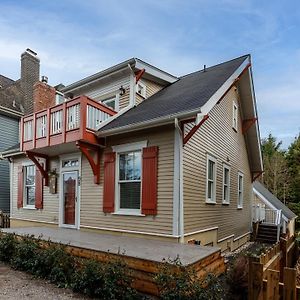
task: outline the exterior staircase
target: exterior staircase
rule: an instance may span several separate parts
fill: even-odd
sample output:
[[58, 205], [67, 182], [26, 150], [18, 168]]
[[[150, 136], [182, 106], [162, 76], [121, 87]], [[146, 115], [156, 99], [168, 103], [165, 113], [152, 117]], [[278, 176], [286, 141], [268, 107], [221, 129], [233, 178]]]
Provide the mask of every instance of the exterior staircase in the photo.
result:
[[259, 223], [256, 239], [257, 241], [265, 243], [276, 243], [278, 240], [278, 226], [279, 225]]

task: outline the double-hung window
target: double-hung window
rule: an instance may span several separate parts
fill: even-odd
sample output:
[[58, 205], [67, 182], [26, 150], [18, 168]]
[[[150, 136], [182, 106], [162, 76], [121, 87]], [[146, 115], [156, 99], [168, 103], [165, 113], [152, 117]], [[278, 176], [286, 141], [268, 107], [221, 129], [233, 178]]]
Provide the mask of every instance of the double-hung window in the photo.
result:
[[35, 166], [33, 165], [26, 165], [28, 166], [24, 166], [24, 175], [25, 173], [24, 180], [25, 198], [25, 205], [29, 207], [34, 207], [35, 203]]
[[213, 157], [209, 155], [208, 154], [207, 159], [206, 186], [206, 202], [209, 203], [216, 203], [216, 159]]
[[238, 108], [237, 104], [233, 101], [233, 113], [232, 126], [235, 131], [237, 131], [238, 123]]
[[222, 203], [225, 204], [229, 204], [230, 202], [230, 168], [229, 166], [224, 164], [223, 167], [223, 184], [222, 199]]
[[238, 208], [242, 208], [243, 206], [243, 198], [244, 190], [243, 192], [244, 186], [244, 176], [243, 174], [239, 172], [238, 175]]
[[136, 210], [140, 211], [141, 205], [141, 151], [141, 150], [123, 153], [119, 153], [119, 179], [118, 183], [119, 195], [119, 210]]

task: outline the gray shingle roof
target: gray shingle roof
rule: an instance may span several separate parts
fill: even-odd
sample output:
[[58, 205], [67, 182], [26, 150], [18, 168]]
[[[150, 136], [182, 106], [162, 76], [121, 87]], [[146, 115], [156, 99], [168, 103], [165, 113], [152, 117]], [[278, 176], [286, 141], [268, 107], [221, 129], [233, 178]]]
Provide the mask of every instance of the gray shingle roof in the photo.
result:
[[20, 113], [23, 113], [23, 109], [22, 105], [23, 101], [23, 94], [20, 83], [20, 79], [7, 85], [0, 89], [0, 106], [13, 110]]
[[99, 132], [121, 127], [145, 122], [165, 117], [171, 116], [201, 108], [236, 70], [249, 56], [245, 55], [238, 58], [207, 68], [184, 76], [172, 84], [164, 88], [160, 91], [147, 99], [140, 104], [116, 118], [99, 130]]
[[286, 206], [274, 195], [262, 184], [258, 181], [255, 181], [253, 184], [253, 188], [266, 198], [270, 203], [278, 209], [280, 210], [281, 209], [283, 214], [289, 219], [293, 219], [297, 217], [298, 216], [294, 213]]
[[14, 80], [11, 79], [5, 76], [0, 74], [0, 85], [3, 89], [4, 88], [14, 83]]

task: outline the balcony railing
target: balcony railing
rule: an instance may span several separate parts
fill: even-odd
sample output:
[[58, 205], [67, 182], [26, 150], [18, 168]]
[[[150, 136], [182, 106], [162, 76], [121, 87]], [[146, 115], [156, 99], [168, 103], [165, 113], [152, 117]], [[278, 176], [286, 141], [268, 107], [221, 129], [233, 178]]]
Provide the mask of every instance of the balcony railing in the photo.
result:
[[266, 208], [259, 205], [254, 205], [253, 208], [253, 222], [260, 222], [268, 224], [279, 225], [281, 222], [281, 210], [273, 209]]
[[81, 96], [74, 99], [24, 117], [21, 122], [21, 145], [22, 151], [30, 150], [80, 140], [85, 140], [92, 143], [96, 142], [96, 138], [94, 134], [100, 124], [116, 113], [112, 109], [85, 96]]

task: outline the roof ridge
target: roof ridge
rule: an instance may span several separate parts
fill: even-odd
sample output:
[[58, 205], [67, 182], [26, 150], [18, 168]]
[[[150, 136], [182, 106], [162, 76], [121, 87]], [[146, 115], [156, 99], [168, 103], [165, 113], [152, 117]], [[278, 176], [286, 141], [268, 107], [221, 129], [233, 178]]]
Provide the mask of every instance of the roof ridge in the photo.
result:
[[4, 75], [0, 74], [0, 76], [10, 80], [12, 81], [16, 81]]
[[[204, 69], [208, 70], [216, 67], [217, 67], [224, 64], [229, 63], [236, 60], [240, 59], [244, 57], [246, 58], [247, 57], [251, 57], [251, 55], [249, 54], [244, 54], [246, 55], [242, 55], [238, 57], [234, 58], [224, 62], [219, 63], [215, 65], [213, 65]], [[179, 79], [184, 78], [188, 76], [196, 73], [202, 72], [205, 70], [203, 69], [195, 71], [194, 71], [178, 77]]]

